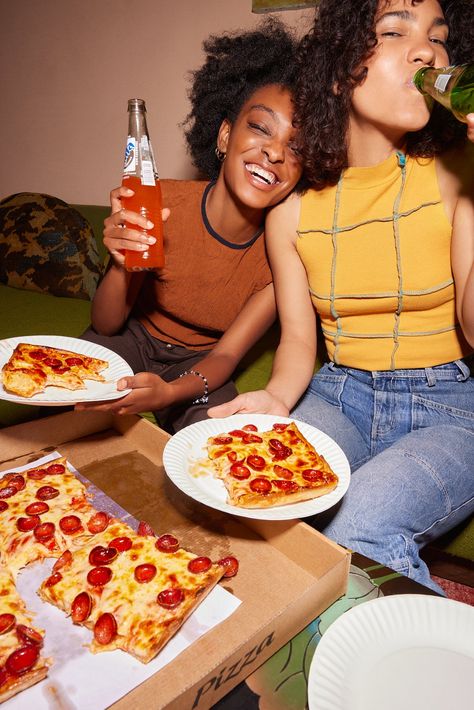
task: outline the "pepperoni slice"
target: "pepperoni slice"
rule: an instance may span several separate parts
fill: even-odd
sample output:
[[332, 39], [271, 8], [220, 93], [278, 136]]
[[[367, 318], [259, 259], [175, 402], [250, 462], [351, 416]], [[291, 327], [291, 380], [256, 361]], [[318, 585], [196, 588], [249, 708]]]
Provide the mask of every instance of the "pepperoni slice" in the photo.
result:
[[291, 448], [284, 446], [281, 449], [272, 451], [272, 460], [274, 461], [283, 460], [289, 457], [293, 453]]
[[65, 550], [59, 558], [55, 561], [53, 568], [53, 572], [57, 571], [66, 567], [69, 567], [72, 562], [73, 557], [71, 550]]
[[44, 583], [45, 587], [49, 588], [53, 586], [54, 586], [61, 581], [63, 577], [61, 573], [57, 571], [56, 571], [46, 579]]
[[40, 469], [35, 469], [27, 472], [27, 477], [33, 480], [39, 480], [43, 478], [47, 475], [47, 470], [42, 468]]
[[324, 474], [321, 470], [313, 469], [306, 469], [301, 474], [303, 479], [309, 482], [315, 483], [324, 482], [325, 478]]
[[256, 425], [252, 424], [246, 424], [248, 425], [244, 425], [242, 428], [243, 431], [250, 431], [254, 432], [258, 431], [258, 429]]
[[174, 587], [163, 590], [157, 595], [157, 603], [161, 606], [166, 609], [172, 609], [179, 605], [184, 599], [184, 593], [182, 589]]
[[249, 455], [246, 460], [246, 462], [250, 468], [259, 471], [263, 470], [265, 467], [265, 460], [262, 456], [258, 455]]
[[32, 359], [39, 360], [43, 360], [47, 357], [47, 353], [43, 350], [37, 349], [38, 350], [34, 350], [30, 351], [29, 355]]
[[210, 558], [204, 556], [200, 556], [193, 559], [189, 562], [187, 567], [189, 571], [196, 574], [208, 571], [212, 567], [212, 562]]
[[268, 443], [269, 447], [272, 452], [278, 451], [285, 447], [285, 444], [278, 439], [272, 438], [271, 440], [270, 438]]
[[277, 464], [276, 463], [273, 467], [274, 472], [279, 478], [289, 480], [293, 478], [294, 476], [293, 472], [288, 469], [281, 466]]
[[49, 511], [49, 506], [46, 502], [40, 501], [34, 501], [25, 508], [25, 513], [28, 515], [40, 515], [45, 513]]
[[40, 519], [38, 515], [34, 515], [29, 517], [21, 517], [17, 519], [16, 524], [17, 529], [22, 532], [29, 532], [35, 529], [40, 523]]
[[67, 357], [65, 360], [66, 364], [70, 366], [70, 367], [75, 366], [80, 366], [84, 365], [84, 361], [82, 358], [78, 357]]
[[26, 645], [12, 652], [7, 659], [5, 665], [7, 671], [13, 675], [19, 675], [27, 671], [33, 667], [39, 656], [40, 651], [38, 646], [34, 645]]
[[109, 582], [112, 577], [112, 570], [108, 567], [102, 566], [98, 566], [91, 569], [87, 575], [87, 579], [88, 583], [95, 587], [98, 586], [102, 586]]
[[18, 490], [15, 486], [9, 485], [6, 486], [0, 489], [0, 499], [3, 499], [8, 498], [14, 495], [18, 492]]
[[248, 444], [255, 443], [262, 443], [263, 441], [262, 437], [252, 433], [246, 433], [242, 438], [242, 443]]
[[48, 474], [55, 474], [53, 475], [61, 474], [65, 473], [66, 469], [65, 464], [54, 463], [49, 465], [46, 470]]
[[151, 526], [145, 521], [140, 521], [138, 526], [137, 533], [138, 535], [143, 536], [155, 536], [155, 533]]
[[43, 359], [43, 364], [47, 366], [52, 368], [61, 366], [62, 363], [60, 359], [53, 357], [47, 357]]
[[89, 555], [89, 563], [94, 566], [98, 566], [110, 564], [118, 555], [118, 550], [114, 547], [106, 547], [98, 545], [92, 549]]
[[23, 476], [19, 474], [12, 476], [9, 480], [9, 485], [14, 487], [19, 491], [24, 489], [26, 484], [24, 476]]
[[22, 643], [26, 645], [30, 644], [40, 646], [40, 648], [43, 644], [43, 637], [39, 632], [34, 629], [23, 624], [19, 624], [16, 628], [16, 633], [18, 638]]
[[237, 461], [237, 453], [234, 451], [229, 451], [231, 452], [227, 453], [227, 457], [230, 462], [233, 463]]
[[87, 524], [88, 531], [94, 534], [102, 532], [107, 528], [109, 524], [110, 518], [109, 514], [103, 511], [100, 511], [92, 515]]
[[281, 432], [285, 431], [288, 428], [289, 424], [287, 423], [275, 423], [272, 428], [274, 431]]
[[256, 477], [251, 481], [249, 485], [252, 491], [261, 494], [265, 494], [271, 491], [272, 485], [268, 478], [260, 477]]
[[157, 569], [155, 565], [150, 563], [146, 563], [139, 565], [135, 568], [134, 573], [135, 578], [139, 583], [143, 583], [150, 582], [155, 576], [157, 572]]
[[230, 474], [239, 480], [243, 480], [249, 478], [251, 474], [250, 469], [241, 463], [237, 462], [232, 464], [230, 468]]
[[170, 553], [174, 553], [179, 549], [180, 545], [178, 539], [174, 536], [170, 534], [164, 534], [157, 539], [155, 544], [156, 548], [162, 552]]
[[1, 666], [0, 671], [0, 687], [6, 682], [8, 678], [8, 674], [5, 668]]
[[82, 522], [78, 516], [74, 515], [69, 515], [61, 518], [59, 522], [59, 526], [62, 532], [67, 535], [73, 534], [83, 529]]
[[16, 618], [14, 614], [8, 613], [0, 614], [0, 634], [6, 633], [8, 631], [12, 629], [16, 622]]
[[299, 490], [299, 486], [297, 482], [289, 480], [283, 479], [277, 479], [272, 481], [273, 485], [280, 490], [287, 492], [295, 492]]
[[43, 486], [38, 489], [36, 494], [36, 498], [43, 501], [45, 500], [49, 500], [58, 496], [60, 491], [52, 486]]
[[109, 548], [114, 548], [119, 552], [123, 552], [131, 549], [132, 545], [132, 540], [128, 537], [124, 536], [122, 537], [117, 537], [113, 539], [113, 540], [109, 542]]
[[81, 623], [86, 620], [89, 616], [91, 612], [92, 608], [92, 599], [88, 592], [84, 591], [76, 596], [73, 601], [71, 607], [71, 618], [74, 623]]
[[9, 506], [7, 502], [3, 500], [0, 500], [0, 512], [3, 512], [9, 508]]
[[100, 615], [95, 623], [93, 632], [95, 640], [101, 645], [107, 645], [113, 640], [117, 633], [117, 624], [114, 615], [107, 612]]
[[62, 365], [60, 366], [56, 366], [52, 367], [52, 370], [57, 374], [65, 374], [65, 373], [70, 371], [70, 368], [66, 366]]
[[229, 432], [229, 435], [233, 437], [242, 438], [244, 435], [245, 437], [245, 431], [236, 429]]
[[213, 437], [212, 442], [213, 445], [225, 445], [233, 442], [232, 436], [228, 436], [222, 435], [223, 436], [219, 436]]
[[54, 537], [55, 531], [55, 524], [51, 522], [42, 523], [35, 527], [34, 531], [34, 535], [38, 541], [43, 542], [47, 541]]
[[239, 568], [239, 564], [238, 559], [232, 556], [228, 556], [219, 560], [218, 563], [219, 565], [224, 567], [225, 571], [223, 576], [226, 578], [234, 577], [237, 573]]

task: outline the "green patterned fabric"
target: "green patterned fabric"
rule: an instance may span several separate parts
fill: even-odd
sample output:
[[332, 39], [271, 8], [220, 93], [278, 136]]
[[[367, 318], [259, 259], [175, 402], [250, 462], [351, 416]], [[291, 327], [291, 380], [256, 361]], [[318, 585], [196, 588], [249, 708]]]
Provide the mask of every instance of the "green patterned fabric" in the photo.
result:
[[16, 288], [62, 296], [88, 300], [92, 299], [102, 272], [102, 266], [91, 226], [77, 210], [58, 198], [45, 194], [24, 192], [10, 196], [0, 202], [0, 283]]

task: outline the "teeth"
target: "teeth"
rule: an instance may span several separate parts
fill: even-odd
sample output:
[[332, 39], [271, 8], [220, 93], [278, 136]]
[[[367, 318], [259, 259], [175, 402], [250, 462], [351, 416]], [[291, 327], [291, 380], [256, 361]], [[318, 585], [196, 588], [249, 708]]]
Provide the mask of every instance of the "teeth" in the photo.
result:
[[272, 185], [277, 182], [277, 178], [275, 174], [264, 169], [260, 166], [255, 164], [248, 164], [244, 167], [253, 175], [263, 180], [268, 184]]

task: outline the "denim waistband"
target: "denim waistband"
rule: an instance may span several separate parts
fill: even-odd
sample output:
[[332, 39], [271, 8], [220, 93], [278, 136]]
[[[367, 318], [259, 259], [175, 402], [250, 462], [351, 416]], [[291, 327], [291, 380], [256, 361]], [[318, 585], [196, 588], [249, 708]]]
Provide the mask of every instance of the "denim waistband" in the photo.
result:
[[431, 367], [407, 369], [372, 371], [358, 369], [340, 365], [330, 362], [329, 366], [333, 371], [341, 370], [348, 373], [361, 380], [367, 382], [381, 380], [412, 379], [425, 380], [428, 385], [433, 385], [439, 380], [464, 382], [474, 375], [474, 356], [471, 355], [465, 358], [448, 363]]

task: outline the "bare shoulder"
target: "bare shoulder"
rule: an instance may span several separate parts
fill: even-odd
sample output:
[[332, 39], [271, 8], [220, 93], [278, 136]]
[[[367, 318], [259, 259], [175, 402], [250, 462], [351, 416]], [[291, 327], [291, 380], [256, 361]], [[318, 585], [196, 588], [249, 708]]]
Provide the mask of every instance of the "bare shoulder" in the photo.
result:
[[300, 211], [300, 204], [301, 196], [295, 193], [293, 193], [283, 201], [271, 209], [267, 214], [265, 224], [265, 228], [266, 236], [272, 238], [273, 235], [285, 235], [293, 241], [296, 239], [296, 233], [298, 226]]

